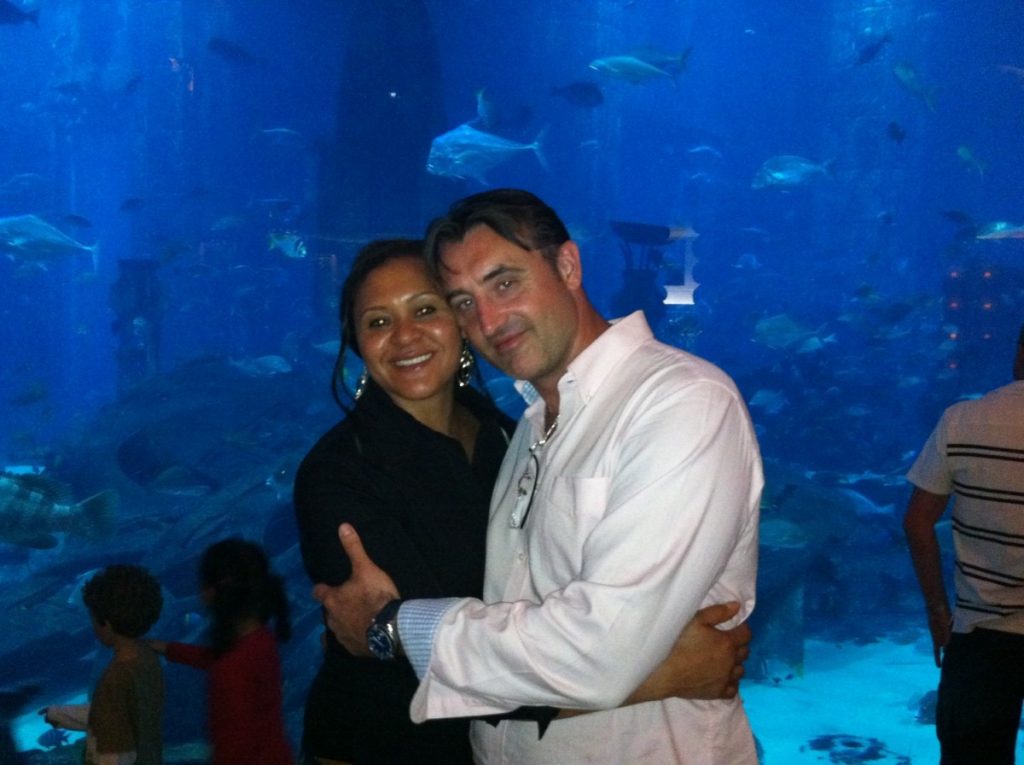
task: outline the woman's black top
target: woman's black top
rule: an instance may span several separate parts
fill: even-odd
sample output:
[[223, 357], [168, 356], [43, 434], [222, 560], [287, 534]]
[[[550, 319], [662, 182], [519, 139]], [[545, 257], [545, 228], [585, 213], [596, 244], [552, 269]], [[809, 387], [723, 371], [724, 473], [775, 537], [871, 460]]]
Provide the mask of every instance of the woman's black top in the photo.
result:
[[[340, 522], [349, 522], [357, 529], [368, 555], [393, 578], [403, 598], [482, 596], [488, 512], [491, 491], [515, 424], [472, 388], [459, 389], [455, 399], [473, 412], [480, 424], [471, 464], [458, 441], [427, 428], [397, 406], [371, 381], [350, 415], [322, 437], [302, 462], [296, 477], [294, 497], [304, 566], [311, 580], [337, 586], [348, 578], [351, 568], [336, 534]], [[307, 754], [356, 763], [472, 763], [466, 720], [444, 720], [415, 725], [409, 720], [409, 704], [419, 682], [406, 658], [390, 662], [351, 656], [329, 633], [324, 663], [314, 681], [306, 707], [304, 746]]]

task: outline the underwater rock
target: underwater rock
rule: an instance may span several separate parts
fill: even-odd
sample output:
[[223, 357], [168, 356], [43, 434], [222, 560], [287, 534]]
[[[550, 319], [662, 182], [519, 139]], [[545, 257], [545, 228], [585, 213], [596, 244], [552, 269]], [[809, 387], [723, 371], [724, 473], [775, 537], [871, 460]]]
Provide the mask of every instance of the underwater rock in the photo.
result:
[[876, 763], [880, 765], [911, 765], [911, 757], [891, 752], [879, 739], [846, 734], [824, 734], [811, 739], [807, 744], [812, 750], [828, 752], [829, 762], [839, 765], [855, 765], [859, 763]]
[[[293, 616], [293, 639], [282, 646], [286, 722], [297, 740], [305, 695], [319, 662], [322, 622], [301, 562], [291, 501], [291, 483], [295, 467], [318, 437], [343, 415], [309, 404], [327, 398], [323, 379], [300, 367], [290, 374], [256, 378], [241, 374], [227, 359], [211, 357], [188, 362], [168, 373], [144, 381], [58, 443], [48, 473], [82, 497], [109, 488], [121, 497], [114, 538], [101, 541], [67, 534], [51, 549], [28, 550], [25, 564], [5, 567], [0, 606], [8, 623], [0, 653], [0, 676], [6, 686], [31, 688], [23, 702], [25, 709], [39, 708], [58, 699], [88, 693], [107, 657], [99, 649], [76, 585], [93, 569], [116, 562], [141, 564], [153, 572], [164, 588], [164, 609], [151, 635], [166, 639], [203, 640], [204, 619], [196, 579], [198, 557], [207, 546], [229, 536], [239, 536], [263, 544], [275, 569], [285, 578]], [[169, 720], [164, 743], [182, 756], [164, 758], [168, 764], [205, 761], [188, 746], [206, 737], [199, 712]], [[167, 674], [168, 709], [188, 709], [202, 684]], [[59, 762], [72, 746], [32, 753], [32, 762]]]

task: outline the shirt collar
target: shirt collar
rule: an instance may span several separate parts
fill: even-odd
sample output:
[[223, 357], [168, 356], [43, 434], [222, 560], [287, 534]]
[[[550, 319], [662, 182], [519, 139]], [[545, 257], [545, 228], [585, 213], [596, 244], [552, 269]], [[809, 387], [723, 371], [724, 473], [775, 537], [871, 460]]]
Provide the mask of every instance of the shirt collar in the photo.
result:
[[[559, 417], [564, 421], [589, 401], [604, 382], [638, 346], [652, 339], [653, 334], [641, 310], [620, 319], [612, 319], [610, 327], [588, 346], [569, 364], [566, 372], [558, 382], [560, 405]], [[532, 422], [539, 422], [544, 409], [544, 401], [528, 381], [516, 381], [515, 386], [528, 405], [524, 416]]]

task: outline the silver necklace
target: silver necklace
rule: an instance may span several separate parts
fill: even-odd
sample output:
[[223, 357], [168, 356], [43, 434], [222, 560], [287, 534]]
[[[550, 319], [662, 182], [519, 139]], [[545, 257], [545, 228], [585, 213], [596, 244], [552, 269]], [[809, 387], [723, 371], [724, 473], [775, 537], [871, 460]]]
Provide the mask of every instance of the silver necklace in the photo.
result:
[[537, 449], [545, 445], [547, 441], [551, 438], [557, 427], [559, 421], [559, 417], [557, 414], [554, 420], [544, 433], [542, 437], [529, 447], [529, 451], [532, 453]]

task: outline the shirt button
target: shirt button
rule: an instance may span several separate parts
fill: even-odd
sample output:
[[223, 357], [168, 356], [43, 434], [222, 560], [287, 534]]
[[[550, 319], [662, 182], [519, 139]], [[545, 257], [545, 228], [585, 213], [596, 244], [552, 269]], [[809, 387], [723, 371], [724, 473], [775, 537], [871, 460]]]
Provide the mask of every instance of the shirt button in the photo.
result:
[[525, 563], [527, 557], [525, 553], [521, 552], [517, 555], [518, 560], [522, 563]]

